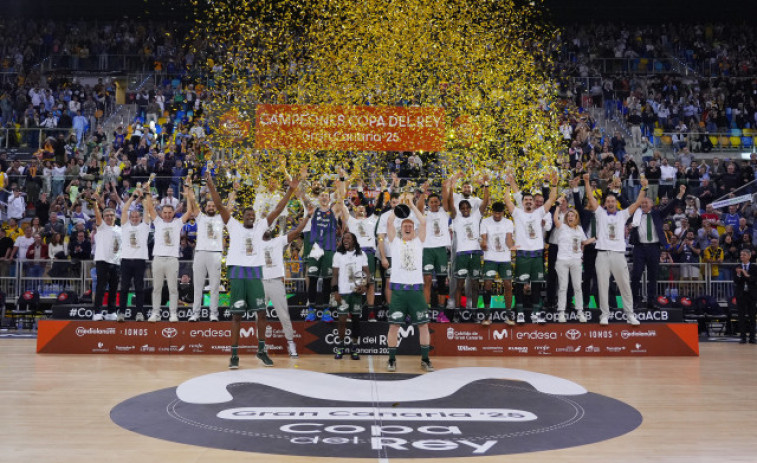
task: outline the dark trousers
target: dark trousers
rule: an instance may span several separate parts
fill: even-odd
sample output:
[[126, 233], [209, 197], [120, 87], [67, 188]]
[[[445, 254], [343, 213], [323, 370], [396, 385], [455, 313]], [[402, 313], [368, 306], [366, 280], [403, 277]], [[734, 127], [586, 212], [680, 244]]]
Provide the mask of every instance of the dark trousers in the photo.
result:
[[146, 265], [146, 261], [141, 259], [122, 259], [121, 264], [121, 287], [119, 308], [123, 313], [127, 306], [129, 290], [133, 281], [135, 292], [135, 304], [137, 311], [142, 311], [144, 307], [144, 280]]
[[598, 293], [596, 269], [595, 264], [597, 252], [594, 244], [585, 246], [583, 256], [583, 274], [582, 289], [584, 301], [584, 309], [588, 308], [590, 300], [590, 296], [594, 295], [598, 304]]
[[548, 259], [547, 260], [548, 269], [547, 273], [546, 290], [546, 305], [550, 307], [556, 307], [557, 303], [557, 298], [558, 282], [557, 273], [555, 267], [557, 259], [558, 245], [550, 243], [547, 254]]
[[738, 315], [739, 325], [739, 329], [742, 339], [746, 339], [748, 334], [750, 339], [755, 339], [755, 322], [757, 309], [756, 304], [755, 295], [747, 292], [742, 292], [736, 296]]
[[657, 296], [657, 286], [659, 262], [661, 252], [659, 243], [645, 244], [641, 244], [634, 245], [633, 254], [633, 266], [631, 278], [631, 287], [635, 300], [641, 301], [641, 279], [645, 267], [647, 271], [647, 302], [649, 306], [655, 303]]
[[108, 288], [108, 309], [110, 313], [116, 310], [116, 294], [118, 289], [119, 277], [119, 266], [102, 261], [96, 261], [96, 268], [97, 282], [95, 292], [94, 309], [99, 310], [102, 306], [106, 288]]

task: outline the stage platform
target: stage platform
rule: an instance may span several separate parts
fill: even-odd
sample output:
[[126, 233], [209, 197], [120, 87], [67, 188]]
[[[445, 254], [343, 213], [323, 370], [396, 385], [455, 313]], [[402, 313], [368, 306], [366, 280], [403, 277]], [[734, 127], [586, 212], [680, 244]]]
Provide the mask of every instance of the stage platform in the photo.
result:
[[[472, 323], [432, 324], [430, 326], [433, 356], [640, 356], [699, 356], [698, 325], [683, 323], [644, 323], [635, 327], [620, 322], [605, 326], [577, 323], [511, 326], [499, 322], [488, 326]], [[41, 320], [38, 325], [37, 352], [47, 354], [153, 354], [176, 355], [229, 354], [230, 322], [122, 322], [71, 320]], [[312, 323], [295, 321], [293, 325], [296, 333], [295, 342], [300, 354], [332, 354], [335, 348], [334, 339], [337, 334], [337, 325], [320, 322]], [[360, 342], [357, 348], [361, 354], [380, 355], [387, 353], [386, 342], [388, 324], [384, 322], [361, 322]], [[278, 321], [267, 324], [266, 336], [269, 353], [274, 356], [287, 355], [284, 333]], [[418, 327], [406, 326], [400, 329], [398, 351], [402, 355], [419, 355]], [[252, 354], [258, 350], [254, 322], [244, 321], [242, 325], [239, 354]]]

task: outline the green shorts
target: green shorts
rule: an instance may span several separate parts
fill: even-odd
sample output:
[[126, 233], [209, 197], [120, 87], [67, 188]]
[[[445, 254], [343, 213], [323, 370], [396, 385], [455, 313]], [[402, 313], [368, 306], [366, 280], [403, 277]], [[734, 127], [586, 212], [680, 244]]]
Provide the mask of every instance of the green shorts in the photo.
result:
[[307, 259], [312, 249], [312, 244], [310, 238], [310, 232], [308, 231], [303, 233], [303, 247], [302, 256]]
[[351, 293], [349, 294], [341, 294], [342, 303], [337, 306], [337, 313], [340, 315], [344, 315], [351, 314], [354, 316], [359, 316], [362, 314], [363, 296], [357, 293]]
[[392, 288], [392, 296], [390, 306], [388, 312], [388, 320], [390, 324], [404, 324], [407, 316], [410, 315], [410, 320], [412, 325], [428, 324], [428, 314], [427, 305], [422, 288], [418, 290], [405, 290]]
[[334, 251], [324, 251], [324, 254], [319, 259], [307, 258], [307, 275], [310, 277], [331, 277], [333, 273], [332, 263], [333, 264]]
[[[242, 279], [238, 278], [230, 279], [230, 305], [229, 309], [232, 314], [244, 314], [249, 310], [256, 311], [265, 310], [265, 293], [262, 280], [257, 278], [248, 278]], [[238, 308], [234, 305], [239, 301], [244, 301], [244, 307]]]
[[515, 275], [516, 279], [525, 274], [529, 275], [530, 281], [533, 282], [544, 282], [544, 261], [542, 256], [538, 257], [530, 257], [516, 256], [516, 270]]
[[513, 275], [511, 262], [504, 262], [484, 261], [483, 272], [483, 279], [489, 281], [496, 280], [498, 276], [503, 280], [512, 280]]
[[474, 252], [470, 253], [459, 253], [455, 255], [454, 270], [454, 276], [459, 279], [464, 279], [469, 277], [474, 278], [480, 278], [481, 274], [481, 259], [482, 253], [478, 252]]
[[424, 275], [442, 275], [442, 274], [446, 275], [448, 267], [449, 259], [448, 251], [446, 247], [438, 247], [434, 248], [423, 248], [423, 264], [422, 266]]
[[372, 282], [375, 278], [376, 266], [376, 257], [375, 252], [367, 252], [364, 248], [363, 251], [365, 253], [368, 263], [368, 268], [369, 272], [368, 275]]

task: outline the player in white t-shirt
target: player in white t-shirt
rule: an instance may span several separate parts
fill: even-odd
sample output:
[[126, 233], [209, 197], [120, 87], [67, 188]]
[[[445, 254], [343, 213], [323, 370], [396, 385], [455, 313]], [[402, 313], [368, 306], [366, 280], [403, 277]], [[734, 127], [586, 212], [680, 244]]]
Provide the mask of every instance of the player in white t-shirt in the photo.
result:
[[368, 286], [366, 292], [366, 302], [369, 314], [375, 312], [375, 287], [374, 280], [376, 268], [376, 239], [375, 232], [379, 218], [375, 215], [368, 216], [366, 207], [362, 204], [354, 208], [354, 217], [350, 216], [342, 221], [347, 224], [347, 230], [355, 234], [359, 248], [365, 253], [368, 265]]
[[[523, 309], [529, 309], [533, 312], [535, 298], [539, 299], [544, 279], [544, 238], [542, 220], [547, 216], [557, 197], [557, 189], [558, 177], [556, 172], [552, 172], [550, 176], [550, 192], [548, 200], [541, 207], [537, 207], [532, 194], [525, 192], [522, 197], [523, 207], [516, 207], [510, 196], [510, 188], [514, 192], [518, 191], [516, 180], [512, 174], [507, 174], [506, 178], [508, 182], [504, 198], [505, 203], [513, 219], [515, 233], [514, 237], [516, 248], [516, 265], [515, 274], [517, 281], [523, 283], [522, 288], [523, 297], [521, 309], [517, 315], [517, 323], [525, 323]], [[532, 320], [538, 323], [546, 323], [543, 311], [532, 315]]]
[[568, 286], [568, 280], [571, 280], [574, 293], [576, 314], [578, 321], [584, 324], [587, 320], [583, 310], [582, 275], [582, 267], [583, 247], [596, 241], [595, 238], [588, 239], [581, 225], [578, 212], [574, 209], [565, 209], [566, 199], [562, 196], [558, 200], [558, 206], [555, 210], [553, 218], [555, 229], [560, 231], [556, 237], [556, 246], [558, 250], [555, 261], [556, 272], [558, 279], [557, 302], [557, 321], [564, 324], [567, 320], [565, 313], [567, 304]]
[[[163, 282], [166, 281], [169, 291], [169, 322], [178, 322], [178, 275], [179, 265], [178, 260], [180, 253], [180, 234], [185, 223], [191, 218], [191, 214], [185, 214], [180, 218], [176, 218], [174, 208], [168, 204], [162, 205], [159, 218], [150, 194], [146, 194], [145, 199], [145, 209], [155, 228], [152, 268], [153, 283], [152, 300], [152, 312], [147, 322], [156, 322], [161, 320], [161, 303]], [[183, 196], [188, 197], [194, 193], [185, 186]], [[145, 191], [150, 191], [148, 182]]]
[[265, 300], [265, 290], [262, 282], [266, 256], [262, 253], [264, 233], [278, 218], [299, 185], [299, 179], [292, 180], [286, 193], [273, 210], [268, 214], [266, 218], [256, 222], [256, 212], [249, 205], [242, 210], [242, 223], [231, 216], [231, 212], [224, 204], [215, 186], [210, 173], [206, 172], [205, 179], [212, 198], [218, 211], [226, 226], [229, 236], [229, 244], [226, 261], [230, 283], [230, 310], [232, 314], [231, 337], [231, 355], [229, 369], [235, 369], [239, 367], [238, 347], [242, 316], [249, 310], [256, 311], [256, 330], [258, 338], [258, 351], [256, 355], [266, 366], [273, 366], [273, 362], [267, 355], [265, 341], [266, 323]]
[[445, 299], [448, 294], [448, 274], [449, 256], [451, 243], [450, 222], [448, 213], [440, 195], [428, 192], [428, 182], [422, 186], [422, 193], [419, 197], [416, 207], [423, 212], [427, 202], [428, 206], [426, 212], [427, 234], [424, 241], [423, 258], [424, 294], [428, 307], [432, 308], [431, 296], [432, 280], [436, 277], [437, 300], [435, 306], [440, 312], [437, 317], [436, 321], [442, 323], [448, 323], [450, 318], [442, 311], [445, 305]]
[[[492, 206], [492, 215], [482, 220], [480, 229], [481, 239], [480, 245], [483, 251], [484, 265], [483, 269], [484, 289], [483, 293], [485, 318], [481, 323], [486, 326], [491, 324], [491, 302], [493, 283], [497, 278], [501, 278], [504, 289], [504, 297], [506, 310], [510, 311], [512, 303], [512, 280], [511, 251], [514, 245], [513, 235], [514, 231], [513, 223], [510, 219], [504, 218], [505, 204], [501, 202], [495, 202]], [[505, 322], [510, 325], [514, 324], [508, 313], [505, 317]]]
[[124, 321], [123, 314], [117, 313], [116, 302], [120, 272], [121, 246], [121, 228], [115, 224], [116, 216], [115, 209], [105, 208], [101, 215], [99, 200], [94, 205], [97, 239], [94, 258], [97, 280], [93, 303], [95, 314], [101, 309], [105, 295], [106, 286], [108, 290], [108, 312], [115, 315], [117, 321]]
[[[595, 196], [589, 194], [589, 202], [586, 209], [594, 212], [596, 220], [597, 239], [596, 244], [597, 253], [596, 264], [600, 314], [600, 325], [607, 325], [609, 321], [609, 289], [610, 275], [614, 277], [621, 295], [627, 322], [632, 325], [640, 324], [633, 311], [633, 296], [630, 284], [630, 278], [627, 260], [625, 256], [626, 245], [625, 232], [626, 223], [640, 205], [646, 194], [648, 183], [647, 178], [642, 178], [640, 182], [642, 186], [636, 201], [625, 210], [618, 210], [618, 199], [614, 193], [607, 193], [604, 197], [604, 207], [600, 207]], [[584, 181], [586, 185], [590, 182], [589, 174], [584, 174]]]
[[[371, 277], [368, 266], [367, 253], [360, 249], [356, 235], [348, 231], [343, 234], [332, 263], [333, 270], [331, 287], [333, 296], [337, 304], [338, 324], [338, 334], [335, 340], [335, 359], [341, 359], [347, 349], [351, 351], [351, 359], [359, 360], [359, 354], [357, 348], [360, 335], [360, 320], [362, 316], [363, 302], [363, 295], [367, 289], [368, 282]], [[351, 331], [350, 335], [352, 348], [342, 346], [347, 343], [345, 337], [347, 315], [351, 316]]]
[[151, 222], [148, 214], [143, 214], [136, 208], [131, 207], [134, 202], [143, 197], [143, 191], [138, 186], [127, 200], [122, 208], [121, 219], [122, 246], [121, 257], [121, 283], [120, 308], [118, 316], [119, 320], [124, 317], [128, 300], [128, 293], [133, 281], [135, 293], [136, 321], [144, 321], [144, 280], [146, 265], [148, 258], [148, 240]]
[[406, 203], [411, 209], [419, 223], [417, 233], [415, 229], [415, 222], [411, 218], [402, 219], [399, 232], [395, 227], [394, 223], [395, 217], [394, 210], [390, 211], [387, 220], [387, 238], [392, 250], [392, 286], [393, 296], [389, 311], [389, 329], [387, 339], [389, 355], [387, 370], [392, 372], [396, 370], [396, 356], [399, 328], [405, 321], [408, 316], [413, 325], [418, 325], [421, 354], [421, 367], [427, 371], [434, 371], [429, 358], [430, 344], [430, 336], [428, 326], [428, 312], [423, 292], [423, 279], [422, 268], [423, 244], [426, 234], [426, 222], [425, 217], [409, 199]]

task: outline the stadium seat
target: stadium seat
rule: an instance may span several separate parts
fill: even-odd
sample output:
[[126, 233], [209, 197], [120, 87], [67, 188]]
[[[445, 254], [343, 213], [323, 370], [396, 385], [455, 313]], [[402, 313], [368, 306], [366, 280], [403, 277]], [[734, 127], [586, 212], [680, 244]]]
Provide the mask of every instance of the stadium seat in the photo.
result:
[[661, 137], [663, 134], [663, 129], [661, 128], [655, 128], [654, 131], [654, 136], [657, 137]]
[[667, 147], [672, 147], [672, 137], [668, 135], [663, 135], [660, 139], [662, 146]]
[[719, 141], [717, 136], [713, 135], [709, 135], [709, 137], [708, 137], [710, 141], [714, 147], [718, 147], [718, 145]]
[[752, 137], [746, 136], [742, 137], [741, 138], [741, 143], [744, 148], [751, 148], [753, 145], [753, 141]]
[[730, 132], [731, 137], [740, 137], [742, 134], [741, 130], [737, 128], [732, 128]]
[[728, 148], [729, 146], [730, 138], [724, 135], [718, 138], [718, 142], [721, 148]]
[[729, 139], [729, 140], [731, 147], [735, 148], [739, 148], [741, 145], [741, 137], [737, 136], [731, 136]]
[[743, 136], [750, 137], [754, 135], [755, 135], [754, 130], [755, 129], [749, 128], [745, 128], [744, 130], [743, 128], [742, 134]]

